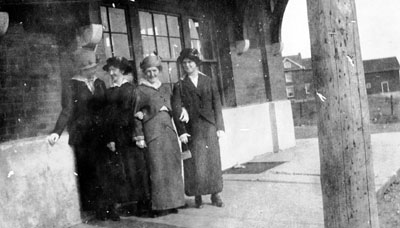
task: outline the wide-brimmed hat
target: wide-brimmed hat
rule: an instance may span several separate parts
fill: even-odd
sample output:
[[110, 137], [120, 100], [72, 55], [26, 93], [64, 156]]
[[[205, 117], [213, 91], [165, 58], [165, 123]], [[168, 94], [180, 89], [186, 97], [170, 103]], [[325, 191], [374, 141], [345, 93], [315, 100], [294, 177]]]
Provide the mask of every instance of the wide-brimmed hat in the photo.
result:
[[194, 48], [184, 48], [180, 53], [180, 55], [177, 60], [180, 64], [186, 58], [187, 58], [195, 62], [197, 66], [198, 65], [201, 64], [200, 54], [198, 50]]
[[77, 68], [81, 70], [83, 70], [95, 67], [96, 66], [97, 66], [96, 56], [94, 51], [88, 50], [84, 48], [79, 48], [79, 49], [75, 51], [73, 55], [74, 59], [74, 63]]
[[158, 67], [161, 71], [162, 67], [162, 62], [160, 57], [158, 56], [152, 55], [148, 55], [150, 56], [145, 57], [140, 64], [140, 67], [142, 71], [144, 71], [149, 68], [152, 67]]
[[123, 74], [127, 74], [132, 72], [132, 67], [130, 62], [124, 57], [117, 56], [115, 57], [107, 58], [106, 65], [104, 65], [102, 69], [105, 71], [108, 71], [111, 66], [115, 67], [121, 70], [122, 73], [123, 71]]

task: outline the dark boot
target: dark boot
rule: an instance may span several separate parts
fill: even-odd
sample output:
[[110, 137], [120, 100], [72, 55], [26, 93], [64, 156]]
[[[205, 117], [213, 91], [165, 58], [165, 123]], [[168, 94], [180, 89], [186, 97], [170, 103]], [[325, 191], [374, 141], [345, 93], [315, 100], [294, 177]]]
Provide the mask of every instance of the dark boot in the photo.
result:
[[108, 215], [107, 217], [113, 221], [120, 221], [120, 217], [115, 206], [110, 206], [109, 210], [107, 215]]
[[203, 208], [202, 197], [200, 194], [199, 196], [195, 196], [195, 207], [199, 209]]
[[211, 199], [212, 205], [219, 207], [224, 207], [224, 203], [223, 203], [221, 198], [219, 194], [220, 193], [216, 193], [211, 195]]

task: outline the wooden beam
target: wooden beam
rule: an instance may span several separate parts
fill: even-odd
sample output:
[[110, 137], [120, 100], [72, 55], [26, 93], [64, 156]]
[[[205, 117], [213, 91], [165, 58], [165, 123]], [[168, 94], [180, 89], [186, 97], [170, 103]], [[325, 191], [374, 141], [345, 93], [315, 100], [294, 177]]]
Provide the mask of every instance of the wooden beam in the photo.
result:
[[319, 150], [321, 163], [321, 183], [322, 189], [325, 227], [333, 228], [346, 227], [351, 228], [366, 227], [375, 228], [379, 227], [371, 151], [371, 142], [370, 138], [368, 104], [365, 86], [363, 66], [361, 56], [355, 4], [354, 0], [307, 0], [308, 15], [310, 32], [313, 74], [316, 91], [322, 95], [317, 97]]

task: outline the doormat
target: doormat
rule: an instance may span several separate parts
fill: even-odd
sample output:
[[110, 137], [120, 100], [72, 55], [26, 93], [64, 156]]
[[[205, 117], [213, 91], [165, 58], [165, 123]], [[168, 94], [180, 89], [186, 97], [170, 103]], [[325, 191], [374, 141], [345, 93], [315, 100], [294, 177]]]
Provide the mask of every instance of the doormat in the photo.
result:
[[242, 164], [242, 167], [233, 167], [223, 171], [223, 174], [258, 174], [266, 171], [282, 164], [286, 162], [250, 162]]

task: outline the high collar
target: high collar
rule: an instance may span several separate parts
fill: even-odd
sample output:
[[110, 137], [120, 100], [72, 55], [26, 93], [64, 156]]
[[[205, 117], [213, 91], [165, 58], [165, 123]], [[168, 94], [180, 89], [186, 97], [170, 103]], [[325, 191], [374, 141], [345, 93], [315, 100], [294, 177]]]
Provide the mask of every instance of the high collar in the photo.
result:
[[161, 81], [158, 80], [157, 82], [153, 84], [144, 79], [140, 79], [142, 80], [139, 80], [139, 85], [143, 85], [153, 88], [157, 90], [161, 87], [162, 84]]
[[90, 79], [83, 77], [80, 75], [76, 75], [74, 76], [70, 79], [84, 82], [92, 81], [94, 82], [97, 78], [98, 77], [94, 76]]
[[126, 83], [130, 83], [129, 82], [127, 79], [123, 78], [121, 83], [120, 84], [114, 83], [112, 83], [110, 87], [120, 87], [124, 84]]

